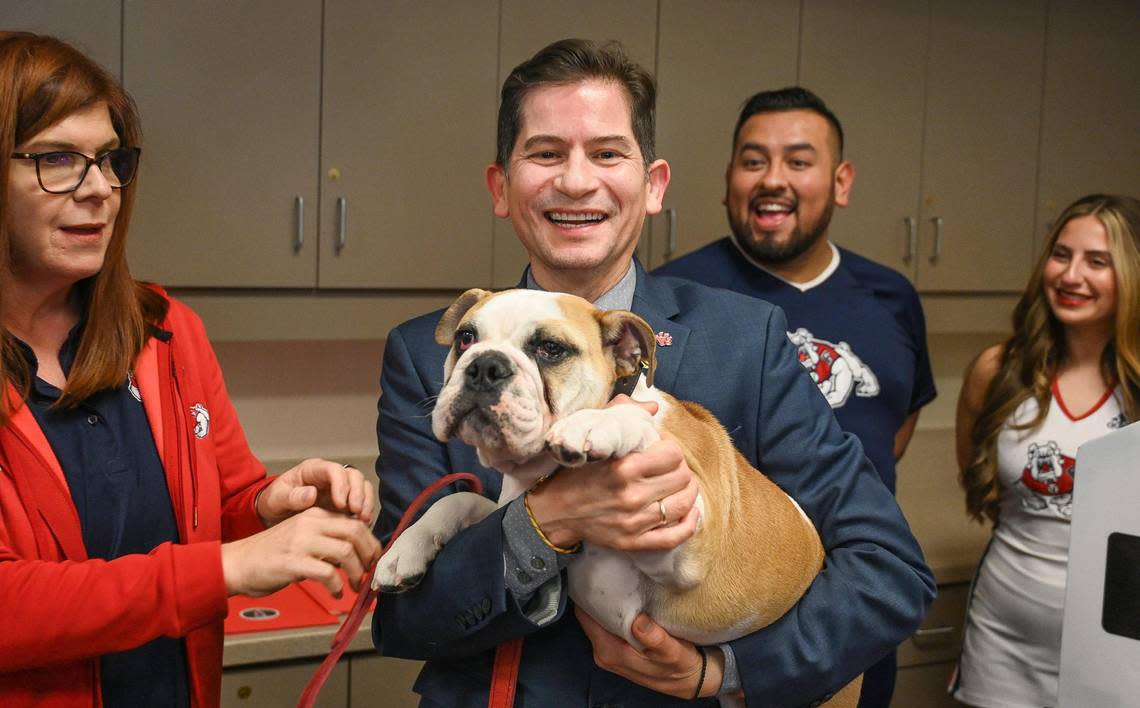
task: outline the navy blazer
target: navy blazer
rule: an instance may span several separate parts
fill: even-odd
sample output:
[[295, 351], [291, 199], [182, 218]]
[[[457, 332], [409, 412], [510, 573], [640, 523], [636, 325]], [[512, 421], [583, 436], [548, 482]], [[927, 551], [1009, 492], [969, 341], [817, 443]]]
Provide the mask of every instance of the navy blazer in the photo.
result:
[[[769, 627], [731, 642], [748, 704], [769, 706], [802, 705], [831, 694], [914, 632], [934, 596], [934, 580], [893, 496], [883, 485], [856, 438], [840, 430], [827, 403], [799, 363], [780, 308], [755, 299], [676, 278], [649, 276], [636, 261], [637, 281], [632, 309], [655, 329], [671, 336], [671, 343], [657, 348], [656, 386], [680, 398], [698, 401], [719, 418], [744, 456], [794, 498], [816, 525], [826, 552], [825, 567], [796, 606]], [[589, 643], [567, 602], [564, 582], [557, 620], [540, 628], [528, 619], [504, 584], [503, 508], [461, 533], [444, 547], [417, 588], [399, 595], [382, 595], [373, 622], [373, 641], [384, 655], [428, 660], [415, 686], [430, 706], [486, 706], [494, 646], [507, 640], [525, 636], [516, 706], [651, 706], [692, 705], [651, 691], [596, 667]], [[378, 425], [382, 515], [376, 531], [385, 539], [412, 498], [435, 479], [454, 471], [473, 471], [483, 479], [487, 496], [498, 498], [501, 475], [478, 464], [474, 449], [461, 442], [438, 443], [431, 431], [430, 410], [441, 387], [447, 348], [433, 341], [442, 310], [406, 322], [390, 332], [384, 355]], [[739, 539], [759, 553], [769, 552], [764, 538]]]

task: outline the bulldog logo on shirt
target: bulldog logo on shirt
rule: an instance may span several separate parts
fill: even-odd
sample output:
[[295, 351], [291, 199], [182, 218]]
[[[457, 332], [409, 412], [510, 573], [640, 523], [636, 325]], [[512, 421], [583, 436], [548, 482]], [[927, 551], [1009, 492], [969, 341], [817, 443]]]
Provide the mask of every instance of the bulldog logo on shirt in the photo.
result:
[[1052, 441], [1043, 444], [1031, 443], [1028, 448], [1027, 461], [1020, 479], [1025, 493], [1022, 502], [1025, 508], [1040, 511], [1052, 505], [1058, 513], [1066, 517], [1071, 515], [1071, 502], [1075, 471], [1075, 459], [1062, 454], [1057, 443]]
[[814, 338], [811, 332], [805, 328], [799, 328], [794, 332], [789, 332], [788, 337], [797, 348], [799, 362], [808, 370], [809, 374], [833, 409], [843, 406], [853, 392], [857, 397], [872, 397], [878, 395], [880, 389], [877, 377], [853, 352], [846, 342], [834, 343]]
[[209, 412], [202, 403], [197, 403], [192, 406], [190, 410], [195, 420], [194, 431], [194, 435], [199, 439], [204, 439], [209, 432], [210, 422]]

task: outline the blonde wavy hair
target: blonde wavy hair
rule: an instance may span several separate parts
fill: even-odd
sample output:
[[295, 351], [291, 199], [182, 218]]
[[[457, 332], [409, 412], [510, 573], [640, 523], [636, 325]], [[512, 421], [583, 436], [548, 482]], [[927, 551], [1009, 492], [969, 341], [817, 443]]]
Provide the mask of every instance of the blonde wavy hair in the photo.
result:
[[1015, 429], [1031, 429], [1041, 424], [1048, 412], [1054, 375], [1066, 356], [1064, 329], [1049, 307], [1044, 288], [1044, 269], [1062, 229], [1073, 218], [1094, 215], [1105, 227], [1115, 275], [1117, 303], [1113, 333], [1101, 356], [1101, 372], [1105, 380], [1122, 386], [1124, 414], [1128, 421], [1140, 420], [1140, 200], [1128, 196], [1095, 194], [1080, 198], [1065, 209], [1057, 219], [1013, 314], [1013, 334], [1002, 347], [999, 369], [985, 392], [982, 407], [971, 431], [970, 441], [975, 456], [960, 473], [960, 482], [966, 493], [967, 512], [977, 521], [997, 521], [1001, 488], [998, 477], [996, 446], [998, 435], [1019, 406], [1029, 397], [1037, 400], [1038, 415]]

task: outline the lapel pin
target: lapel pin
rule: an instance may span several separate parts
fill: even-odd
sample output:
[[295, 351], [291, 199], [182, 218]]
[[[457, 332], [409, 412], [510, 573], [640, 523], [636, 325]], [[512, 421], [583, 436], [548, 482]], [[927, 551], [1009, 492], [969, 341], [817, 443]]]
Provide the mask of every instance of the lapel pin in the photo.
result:
[[664, 347], [671, 346], [673, 341], [672, 335], [669, 332], [661, 331], [655, 334], [656, 345]]

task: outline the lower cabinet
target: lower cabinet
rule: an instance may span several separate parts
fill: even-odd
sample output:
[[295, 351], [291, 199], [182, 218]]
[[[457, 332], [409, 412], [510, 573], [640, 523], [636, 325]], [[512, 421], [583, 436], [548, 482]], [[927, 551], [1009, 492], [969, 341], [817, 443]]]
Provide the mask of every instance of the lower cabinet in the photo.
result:
[[960, 705], [946, 694], [949, 679], [960, 651], [969, 589], [968, 582], [939, 586], [939, 593], [919, 630], [898, 648], [898, 675], [891, 708], [940, 708]]
[[[316, 705], [320, 708], [413, 708], [418, 705], [419, 697], [411, 689], [423, 662], [393, 659], [366, 652], [348, 655], [342, 659], [326, 681]], [[277, 708], [296, 705], [306, 684], [319, 665], [319, 660], [305, 660], [230, 668], [222, 673], [221, 708]]]

